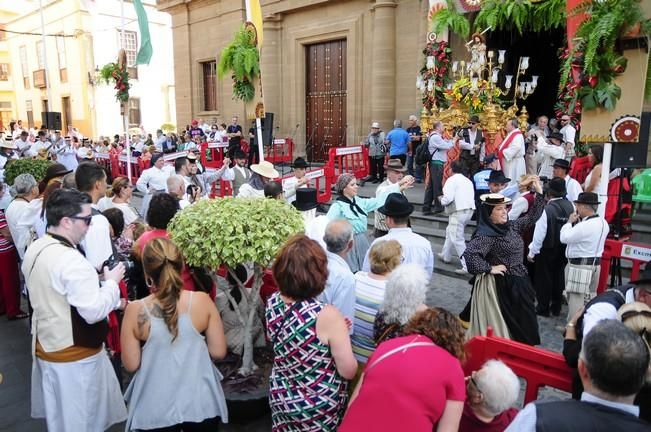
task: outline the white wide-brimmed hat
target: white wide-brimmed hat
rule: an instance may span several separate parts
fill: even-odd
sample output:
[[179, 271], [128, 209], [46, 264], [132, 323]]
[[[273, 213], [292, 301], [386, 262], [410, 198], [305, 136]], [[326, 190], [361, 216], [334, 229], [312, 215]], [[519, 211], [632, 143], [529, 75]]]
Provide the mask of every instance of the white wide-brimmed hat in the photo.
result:
[[0, 148], [3, 148], [16, 149], [16, 147], [13, 142], [8, 141], [2, 138], [0, 138]]
[[371, 128], [375, 128], [379, 129], [380, 127], [380, 126], [379, 122], [374, 122], [371, 124]]
[[273, 164], [267, 161], [263, 161], [258, 164], [252, 164], [250, 168], [254, 172], [262, 176], [270, 179], [274, 179], [279, 177], [278, 171], [274, 168]]

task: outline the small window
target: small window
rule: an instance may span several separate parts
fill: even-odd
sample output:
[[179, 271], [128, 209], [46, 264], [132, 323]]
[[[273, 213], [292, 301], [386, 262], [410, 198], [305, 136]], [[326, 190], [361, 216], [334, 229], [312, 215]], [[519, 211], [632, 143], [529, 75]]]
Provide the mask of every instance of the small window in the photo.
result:
[[38, 69], [44, 69], [45, 67], [45, 57], [44, 46], [42, 41], [37, 41], [36, 44], [36, 48], [38, 65]]
[[217, 78], [216, 69], [216, 61], [201, 62], [202, 81], [200, 82], [202, 89], [202, 105], [201, 109], [204, 111], [217, 111], [216, 76]]
[[9, 64], [5, 63], [0, 63], [0, 81], [8, 81], [9, 79]]
[[139, 98], [130, 98], [128, 103], [129, 109], [128, 113], [129, 119], [129, 127], [137, 127], [141, 124], [140, 103]]
[[22, 72], [24, 88], [29, 89], [30, 88], [29, 73], [27, 53], [27, 49], [25, 45], [19, 47], [19, 52], [21, 67], [21, 72]]
[[58, 61], [59, 69], [60, 81], [63, 83], [67, 82], [67, 63], [65, 45], [65, 38], [62, 36], [56, 38], [56, 44]]
[[122, 36], [122, 32], [118, 32], [120, 42], [120, 47], [125, 49], [127, 60], [127, 66], [132, 68], [135, 64], [137, 53], [137, 33], [133, 31], [128, 31], [124, 30], [124, 36]]

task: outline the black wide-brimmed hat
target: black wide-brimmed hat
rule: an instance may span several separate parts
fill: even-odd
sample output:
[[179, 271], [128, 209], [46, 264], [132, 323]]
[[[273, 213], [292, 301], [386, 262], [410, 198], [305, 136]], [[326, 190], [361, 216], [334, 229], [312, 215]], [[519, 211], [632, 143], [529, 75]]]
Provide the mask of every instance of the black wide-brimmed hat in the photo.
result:
[[297, 157], [294, 161], [292, 165], [292, 169], [293, 168], [305, 169], [308, 168], [308, 165], [304, 158], [300, 157]]
[[398, 159], [389, 159], [386, 165], [384, 165], [384, 169], [386, 170], [390, 170], [398, 172], [406, 172], [407, 168], [403, 166], [402, 162]]
[[297, 188], [296, 191], [296, 200], [292, 204], [297, 210], [302, 211], [307, 211], [316, 208], [319, 204], [317, 200], [317, 192], [316, 188]]
[[503, 195], [495, 193], [490, 193], [488, 194], [484, 194], [480, 196], [480, 200], [481, 200], [483, 204], [490, 205], [494, 206], [503, 204], [507, 204], [511, 202], [511, 199], [506, 197]]
[[[640, 274], [638, 279], [634, 281], [631, 281], [632, 284], [639, 285], [651, 285], [651, 261], [649, 261], [645, 266], [643, 271]], [[645, 290], [651, 292], [651, 288], [647, 289]]]
[[556, 139], [560, 141], [562, 144], [564, 141], [564, 135], [558, 132], [554, 132], [547, 136], [548, 139]]
[[501, 184], [508, 183], [512, 180], [511, 179], [506, 177], [505, 176], [502, 170], [492, 170], [487, 181], [489, 182], [487, 183], [496, 183]]
[[565, 196], [567, 192], [565, 180], [563, 178], [553, 177], [545, 186], [545, 192], [556, 197], [560, 197]]
[[378, 207], [378, 211], [386, 216], [395, 217], [405, 217], [410, 215], [414, 210], [414, 206], [408, 202], [407, 198], [403, 195], [399, 193], [390, 193], [387, 198], [384, 205], [379, 208]]
[[569, 170], [570, 166], [570, 164], [567, 160], [563, 159], [556, 159], [554, 162], [553, 167], [557, 167], [562, 168], [566, 170]]
[[598, 205], [600, 204], [597, 193], [591, 192], [581, 192], [578, 196], [578, 198], [573, 202], [576, 203], [590, 205]]
[[54, 163], [47, 168], [45, 176], [43, 181], [46, 185], [52, 178], [61, 177], [73, 171], [68, 169], [65, 166], [59, 163]]

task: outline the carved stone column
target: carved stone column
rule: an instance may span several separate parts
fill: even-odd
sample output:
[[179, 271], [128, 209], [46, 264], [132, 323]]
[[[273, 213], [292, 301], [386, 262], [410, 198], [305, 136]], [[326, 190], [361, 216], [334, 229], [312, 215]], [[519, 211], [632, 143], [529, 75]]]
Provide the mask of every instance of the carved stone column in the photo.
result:
[[371, 107], [372, 121], [379, 121], [383, 130], [390, 131], [395, 116], [396, 88], [396, 24], [395, 13], [396, 3], [392, 0], [377, 0], [372, 8], [374, 12], [372, 61], [370, 65], [371, 75]]

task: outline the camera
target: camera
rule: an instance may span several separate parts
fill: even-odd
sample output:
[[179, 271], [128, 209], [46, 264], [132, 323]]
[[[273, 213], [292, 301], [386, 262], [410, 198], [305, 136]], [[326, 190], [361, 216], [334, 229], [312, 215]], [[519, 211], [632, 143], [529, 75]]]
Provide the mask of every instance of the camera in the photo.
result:
[[111, 270], [117, 266], [121, 261], [125, 268], [124, 281], [127, 287], [127, 295], [129, 300], [136, 300], [145, 296], [139, 294], [139, 285], [142, 279], [142, 276], [138, 276], [142, 274], [142, 269], [130, 256], [114, 253], [102, 264], [102, 268], [107, 267]]
[[469, 127], [461, 127], [457, 132], [457, 136], [467, 142], [470, 142], [469, 131]]
[[135, 263], [129, 257], [119, 254], [114, 253], [106, 260], [102, 263], [102, 268], [107, 267], [111, 270], [115, 268], [121, 261], [125, 268], [125, 280], [128, 280], [133, 271], [135, 267]]
[[186, 190], [186, 194], [190, 197], [192, 197], [199, 188], [195, 185], [193, 184], [191, 184], [187, 186]]

